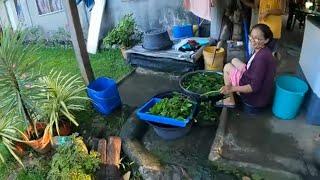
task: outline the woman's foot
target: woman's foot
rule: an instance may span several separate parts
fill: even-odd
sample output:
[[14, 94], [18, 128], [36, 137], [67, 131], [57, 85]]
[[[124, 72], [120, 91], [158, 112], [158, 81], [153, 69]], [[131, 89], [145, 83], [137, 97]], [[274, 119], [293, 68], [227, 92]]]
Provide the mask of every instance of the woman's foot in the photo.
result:
[[229, 97], [227, 98], [226, 98], [222, 100], [216, 102], [215, 106], [218, 107], [224, 107], [231, 108], [235, 108], [236, 106], [235, 102]]

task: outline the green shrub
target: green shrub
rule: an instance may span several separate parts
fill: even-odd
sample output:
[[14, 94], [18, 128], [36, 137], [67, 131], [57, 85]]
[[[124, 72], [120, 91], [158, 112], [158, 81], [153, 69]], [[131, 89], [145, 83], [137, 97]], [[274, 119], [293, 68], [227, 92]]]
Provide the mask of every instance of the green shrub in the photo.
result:
[[59, 146], [51, 161], [51, 168], [48, 174], [49, 179], [87, 179], [91, 179], [92, 174], [98, 169], [100, 163], [99, 154], [92, 150], [89, 154], [81, 138], [76, 138], [75, 135], [72, 135], [72, 143]]
[[132, 14], [128, 14], [123, 17], [120, 21], [118, 25], [113, 29], [108, 34], [103, 40], [103, 44], [108, 48], [113, 47], [111, 46], [115, 45], [122, 48], [128, 48], [133, 46], [141, 41], [141, 39], [142, 33], [138, 31], [137, 26], [134, 19]]

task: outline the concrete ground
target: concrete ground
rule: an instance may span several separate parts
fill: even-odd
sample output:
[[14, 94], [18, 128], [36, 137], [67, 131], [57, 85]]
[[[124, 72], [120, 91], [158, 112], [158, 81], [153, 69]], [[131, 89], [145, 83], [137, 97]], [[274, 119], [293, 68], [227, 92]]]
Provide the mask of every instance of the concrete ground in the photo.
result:
[[[275, 170], [279, 170], [299, 175], [303, 179], [320, 179], [319, 168], [318, 170], [314, 154], [316, 150], [320, 151], [320, 143], [318, 142], [320, 130], [320, 126], [307, 125], [304, 111], [302, 110], [298, 116], [292, 120], [281, 120], [272, 115], [271, 109], [258, 115], [250, 115], [238, 110], [228, 110], [225, 130], [220, 155], [222, 160], [246, 163], [264, 168], [269, 168]], [[303, 29], [299, 29], [297, 25], [293, 31], [289, 31], [283, 30], [283, 34], [280, 43], [280, 50], [281, 58], [278, 64], [277, 75], [288, 74], [295, 74], [297, 70], [303, 35]], [[275, 176], [269, 179], [277, 179]]]

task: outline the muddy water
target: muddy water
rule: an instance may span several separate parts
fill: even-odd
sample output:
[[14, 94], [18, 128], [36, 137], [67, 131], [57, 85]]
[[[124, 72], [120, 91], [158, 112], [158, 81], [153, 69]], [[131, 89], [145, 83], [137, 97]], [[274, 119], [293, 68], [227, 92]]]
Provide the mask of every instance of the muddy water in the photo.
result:
[[142, 105], [152, 97], [157, 94], [168, 91], [175, 90], [179, 90], [178, 79], [176, 76], [172, 76], [168, 74], [164, 74], [148, 73], [147, 72], [141, 73], [134, 72], [134, 73], [126, 78], [119, 86], [119, 90], [122, 102], [127, 105], [133, 107], [137, 107]]

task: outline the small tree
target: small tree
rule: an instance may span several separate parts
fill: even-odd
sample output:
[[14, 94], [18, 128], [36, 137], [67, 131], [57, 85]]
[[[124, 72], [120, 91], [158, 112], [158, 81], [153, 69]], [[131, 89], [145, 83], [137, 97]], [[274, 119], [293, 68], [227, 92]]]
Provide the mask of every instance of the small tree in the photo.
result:
[[36, 55], [37, 46], [33, 45], [26, 45], [24, 42], [26, 35], [26, 33], [19, 30], [14, 31], [6, 27], [0, 35], [0, 97], [1, 101], [0, 108], [4, 110], [4, 112], [10, 112], [12, 111], [19, 115], [35, 130], [34, 126], [36, 121], [37, 114], [37, 108], [35, 108], [35, 100], [39, 98], [39, 89], [33, 83], [40, 77], [37, 75], [35, 75], [33, 70], [36, 66], [39, 59]]

